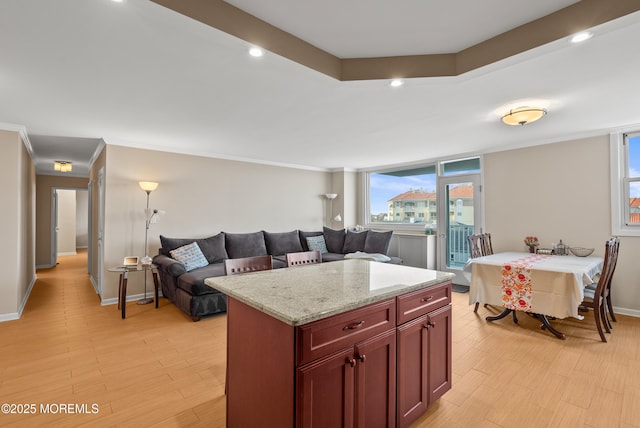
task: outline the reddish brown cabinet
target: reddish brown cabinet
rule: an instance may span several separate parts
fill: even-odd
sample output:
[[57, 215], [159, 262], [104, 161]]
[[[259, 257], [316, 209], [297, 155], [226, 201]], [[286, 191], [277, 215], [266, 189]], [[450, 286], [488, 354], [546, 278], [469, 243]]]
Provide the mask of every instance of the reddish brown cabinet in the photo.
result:
[[[421, 415], [436, 400], [451, 388], [451, 352], [452, 348], [451, 335], [451, 323], [450, 284], [442, 284], [427, 292], [413, 293], [419, 297], [409, 295], [403, 303], [401, 295], [398, 299], [398, 318], [405, 317], [407, 312], [421, 313], [432, 311], [399, 325], [397, 331], [397, 427], [407, 427]], [[414, 308], [409, 307], [405, 302], [415, 302]], [[421, 312], [419, 308], [426, 309]]]
[[395, 417], [396, 339], [395, 328], [358, 343], [354, 346], [309, 363], [297, 369], [297, 426], [309, 428], [314, 427], [395, 427]]

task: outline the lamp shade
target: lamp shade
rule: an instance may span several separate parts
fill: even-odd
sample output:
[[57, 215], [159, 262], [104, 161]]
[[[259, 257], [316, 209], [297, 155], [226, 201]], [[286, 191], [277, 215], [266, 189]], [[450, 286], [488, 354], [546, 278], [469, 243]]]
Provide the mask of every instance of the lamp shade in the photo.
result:
[[502, 122], [508, 125], [524, 125], [538, 120], [544, 116], [547, 112], [544, 108], [536, 107], [525, 106], [512, 109], [506, 114], [502, 118]]
[[139, 185], [143, 191], [151, 193], [150, 192], [154, 191], [158, 186], [160, 184], [156, 182], [143, 181], [139, 181]]

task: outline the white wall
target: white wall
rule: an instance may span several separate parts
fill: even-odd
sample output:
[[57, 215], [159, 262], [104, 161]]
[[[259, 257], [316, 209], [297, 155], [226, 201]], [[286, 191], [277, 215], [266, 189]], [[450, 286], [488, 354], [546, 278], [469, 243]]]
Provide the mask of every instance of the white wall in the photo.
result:
[[88, 190], [76, 190], [76, 248], [88, 248]]
[[[156, 224], [152, 225], [149, 232], [149, 255], [158, 254], [160, 234], [171, 237], [204, 237], [214, 235], [221, 231], [238, 233], [264, 230], [275, 232], [322, 229], [324, 194], [331, 192], [331, 178], [328, 172], [304, 170], [138, 149], [106, 145], [105, 229], [104, 234], [105, 268], [120, 264], [124, 256], [133, 255], [144, 256], [145, 214], [146, 194], [138, 186], [138, 181], [156, 181], [160, 185], [150, 196], [150, 207], [167, 211]], [[103, 300], [117, 297], [117, 274], [104, 271]], [[131, 274], [127, 294], [143, 293], [141, 276]]]
[[5, 204], [0, 212], [0, 230], [4, 245], [0, 246], [0, 258], [4, 264], [3, 272], [0, 278], [0, 321], [15, 319], [19, 318], [35, 280], [35, 167], [25, 146], [20, 132], [0, 130], [0, 154], [6, 165], [0, 171], [1, 193]]
[[[542, 247], [549, 247], [560, 240], [569, 245], [596, 248], [596, 255], [603, 255], [605, 241], [611, 236], [609, 144], [609, 136], [604, 136], [494, 153], [484, 156], [485, 218], [486, 231], [491, 233], [494, 251], [525, 250], [523, 238], [528, 235], [536, 235], [540, 240]], [[640, 288], [637, 283], [640, 276], [640, 265], [637, 261], [637, 256], [640, 252], [640, 237], [621, 237], [620, 254], [612, 285], [613, 303], [621, 311], [640, 316]]]
[[58, 256], [76, 254], [76, 191], [68, 189], [56, 189], [58, 205], [57, 222], [57, 252]]

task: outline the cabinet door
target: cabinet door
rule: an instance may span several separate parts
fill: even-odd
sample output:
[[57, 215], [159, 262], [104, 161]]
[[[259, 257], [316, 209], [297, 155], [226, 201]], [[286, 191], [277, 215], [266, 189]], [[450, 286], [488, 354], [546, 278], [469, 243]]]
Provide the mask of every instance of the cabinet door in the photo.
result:
[[407, 427], [415, 420], [426, 411], [428, 404], [428, 340], [427, 317], [426, 315], [401, 325], [397, 330], [397, 427]]
[[396, 330], [392, 329], [384, 333], [359, 343], [355, 346], [355, 356], [357, 361], [356, 372], [356, 395], [355, 401], [356, 415], [355, 426], [359, 428], [395, 427], [396, 391]]
[[451, 389], [451, 380], [452, 372], [451, 368], [452, 352], [452, 342], [451, 338], [452, 332], [452, 310], [450, 305], [430, 313], [427, 315], [428, 337], [428, 375], [429, 405], [434, 402], [446, 392]]
[[297, 426], [306, 428], [347, 427], [353, 427], [354, 415], [354, 400], [355, 390], [354, 386], [355, 368], [358, 362], [354, 357], [354, 348], [351, 347], [305, 365], [297, 369], [297, 389], [298, 393], [297, 416]]

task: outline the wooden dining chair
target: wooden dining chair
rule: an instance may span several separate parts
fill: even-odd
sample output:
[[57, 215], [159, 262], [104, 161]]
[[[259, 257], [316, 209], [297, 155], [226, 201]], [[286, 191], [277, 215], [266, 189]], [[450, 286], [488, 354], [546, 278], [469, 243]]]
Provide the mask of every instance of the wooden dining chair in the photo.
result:
[[231, 275], [249, 272], [267, 270], [271, 270], [273, 266], [272, 256], [269, 255], [265, 256], [260, 256], [231, 259], [225, 259], [224, 261], [225, 275]]
[[[475, 234], [467, 236], [467, 240], [469, 251], [470, 258], [475, 258], [480, 257], [485, 255], [484, 253], [485, 249], [485, 245], [483, 241], [483, 234]], [[477, 312], [479, 306], [479, 302], [475, 302], [474, 312]]]
[[[605, 295], [607, 314], [606, 320], [609, 328], [612, 329], [613, 327], [610, 321], [617, 322], [613, 309], [611, 293], [611, 278], [606, 286]], [[591, 296], [595, 291], [599, 283], [595, 282], [590, 284], [585, 287], [585, 295]], [[616, 259], [613, 266], [614, 271], [617, 261], [617, 248], [616, 250]], [[619, 246], [619, 240], [617, 244]]]
[[610, 333], [611, 331], [607, 316], [607, 297], [610, 293], [608, 288], [616, 266], [619, 246], [619, 238], [615, 237], [607, 241], [605, 247], [605, 253], [602, 271], [595, 290], [589, 289], [585, 289], [584, 294], [585, 298], [579, 307], [589, 308], [593, 309], [595, 322], [600, 337], [603, 342], [607, 342], [604, 332]]
[[485, 256], [489, 255], [494, 254], [493, 251], [491, 239], [491, 234], [489, 233], [483, 233], [482, 232], [481, 237], [482, 255]]
[[470, 258], [475, 258], [483, 256], [483, 249], [482, 234], [475, 234], [467, 236], [467, 240]]
[[322, 259], [320, 251], [309, 251], [305, 252], [286, 253], [286, 261], [287, 267], [300, 266], [311, 264], [321, 263]]

